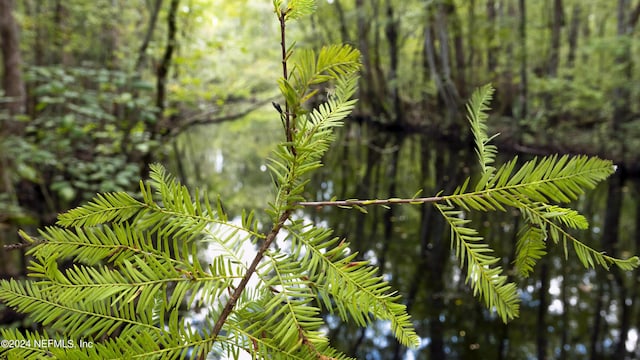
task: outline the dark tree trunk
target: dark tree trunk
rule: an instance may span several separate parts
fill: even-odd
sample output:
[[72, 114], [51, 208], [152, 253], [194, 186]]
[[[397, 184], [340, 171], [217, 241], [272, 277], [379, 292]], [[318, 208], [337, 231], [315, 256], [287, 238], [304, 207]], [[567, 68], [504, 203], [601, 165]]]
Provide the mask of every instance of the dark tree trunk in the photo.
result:
[[549, 303], [549, 271], [549, 267], [545, 260], [542, 260], [540, 264], [540, 279], [539, 277], [540, 284], [538, 298], [539, 296], [539, 303], [537, 313], [536, 338], [537, 354], [537, 360], [547, 360], [547, 354], [548, 340], [547, 338], [548, 334], [546, 322], [546, 315]]
[[519, 120], [523, 120], [527, 118], [528, 114], [528, 74], [526, 38], [527, 38], [526, 27], [527, 16], [525, 0], [518, 0], [519, 8], [519, 32], [520, 54], [520, 74], [519, 97], [519, 110], [518, 116]]
[[142, 43], [138, 51], [138, 55], [135, 66], [136, 71], [139, 72], [141, 71], [144, 64], [146, 58], [146, 54], [148, 46], [152, 38], [157, 22], [158, 15], [162, 6], [163, 0], [156, 0], [154, 6], [151, 11], [151, 15], [146, 33]]
[[360, 86], [361, 95], [359, 97], [363, 105], [371, 108], [372, 113], [377, 114], [384, 114], [383, 107], [376, 94], [378, 90], [379, 86], [374, 73], [374, 64], [372, 60], [371, 51], [369, 44], [369, 21], [368, 12], [365, 6], [365, 0], [356, 0], [355, 4], [357, 15], [357, 31], [358, 47], [362, 55], [363, 70], [362, 71], [362, 86]]
[[[497, 91], [498, 97], [496, 100], [497, 112], [502, 115], [510, 118], [514, 118], [514, 100], [516, 99], [517, 93], [513, 78], [514, 61], [514, 41], [510, 40], [503, 46], [504, 50], [504, 65], [500, 72], [500, 77], [498, 81]], [[509, 0], [507, 7], [507, 18], [517, 19], [516, 9], [513, 3]], [[501, 17], [504, 17], [503, 13], [501, 13]]]
[[548, 64], [547, 74], [551, 77], [556, 77], [558, 72], [559, 64], [559, 58], [561, 34], [561, 30], [564, 23], [564, 12], [562, 0], [553, 0], [553, 10], [551, 26], [551, 41]]
[[[619, 0], [617, 12], [617, 33], [622, 47], [615, 59], [617, 69], [614, 73], [620, 78], [633, 79], [632, 68], [633, 64], [631, 52], [631, 40], [630, 36], [632, 32], [634, 24], [631, 19], [628, 19], [630, 0]], [[612, 139], [621, 139], [622, 135], [621, 130], [621, 126], [632, 119], [631, 102], [631, 84], [622, 84], [613, 89], [613, 107], [614, 105], [612, 124], [610, 128]], [[613, 155], [618, 157], [623, 156], [626, 152], [623, 141], [617, 141], [617, 146], [613, 149]]]
[[71, 53], [67, 51], [66, 46], [69, 41], [70, 32], [67, 21], [69, 15], [66, 6], [66, 2], [63, 0], [56, 0], [54, 12], [54, 23], [56, 28], [53, 34], [54, 43], [55, 47], [54, 62], [59, 63], [64, 66], [68, 66], [72, 65], [73, 57]]
[[347, 21], [345, 17], [344, 11], [341, 3], [340, 0], [335, 0], [334, 5], [336, 9], [340, 23], [340, 32], [342, 40], [341, 42], [345, 43], [349, 43], [351, 40], [347, 26]]
[[569, 49], [567, 57], [567, 66], [571, 68], [574, 66], [576, 49], [577, 49], [579, 29], [580, 25], [580, 19], [582, 15], [581, 6], [579, 3], [575, 3], [572, 10], [571, 20], [568, 33], [568, 41]]
[[[631, 296], [631, 302], [635, 308], [635, 313], [633, 317], [635, 324], [640, 324], [640, 301], [639, 297], [640, 291], [640, 269], [635, 269], [632, 278], [633, 280], [631, 288], [632, 293]], [[635, 218], [634, 241], [636, 248], [636, 252], [638, 252], [640, 248], [640, 201], [636, 201], [635, 206]], [[640, 178], [636, 178], [632, 180], [635, 198], [640, 197]], [[640, 354], [640, 348], [637, 348], [634, 353], [633, 359], [637, 359]], [[639, 3], [639, 10], [640, 8], [640, 1]]]
[[[166, 132], [167, 134], [171, 127], [171, 121], [166, 121], [163, 114], [166, 104], [166, 84], [169, 72], [172, 62], [173, 55], [177, 44], [177, 13], [180, 0], [171, 0], [167, 20], [168, 29], [167, 36], [167, 41], [162, 59], [156, 70], [156, 97], [157, 119], [151, 130], [151, 138], [159, 141]], [[148, 177], [149, 165], [153, 160], [153, 152], [149, 151], [144, 157], [141, 177], [144, 178]]]
[[156, 106], [160, 112], [160, 116], [165, 107], [166, 97], [166, 83], [173, 56], [176, 46], [176, 40], [177, 28], [176, 21], [178, 5], [179, 5], [179, 0], [171, 0], [168, 16], [168, 26], [167, 41], [163, 57], [157, 69], [156, 98]]
[[[445, 327], [443, 322], [440, 317], [445, 308], [445, 301], [444, 296], [446, 287], [444, 278], [446, 262], [449, 254], [449, 247], [444, 236], [446, 232], [444, 222], [440, 217], [433, 221], [432, 226], [429, 230], [431, 233], [427, 235], [430, 239], [427, 249], [424, 265], [424, 269], [429, 298], [429, 339], [430, 337], [429, 352], [429, 359], [446, 359], [447, 355], [445, 349]], [[453, 179], [456, 173], [455, 166], [455, 161], [446, 158], [444, 154], [440, 153], [436, 153], [435, 166], [436, 176], [438, 180], [438, 187], [449, 191], [450, 184], [444, 183], [444, 178], [445, 180], [450, 173]], [[430, 146], [427, 141], [423, 141], [423, 146]], [[421, 229], [423, 229], [428, 224], [422, 224]]]
[[[8, 137], [21, 136], [24, 131], [24, 123], [16, 120], [15, 116], [24, 113], [25, 91], [21, 70], [22, 62], [20, 49], [19, 30], [18, 25], [13, 15], [13, 5], [11, 0], [0, 0], [0, 48], [3, 66], [2, 73], [2, 85], [7, 101], [0, 102], [0, 113], [5, 112], [9, 115], [7, 119], [0, 119], [0, 140]], [[9, 194], [12, 199], [17, 200], [17, 194], [14, 187], [11, 171], [13, 159], [0, 153], [0, 193]], [[0, 232], [0, 246], [5, 238]]]
[[[625, 174], [624, 167], [620, 166], [617, 172], [609, 178], [608, 185], [608, 196], [607, 198], [602, 237], [602, 246], [605, 252], [611, 256], [615, 256], [619, 253], [618, 249], [620, 221], [622, 215], [623, 195], [623, 190], [625, 179]], [[618, 341], [615, 346], [615, 359], [623, 359], [626, 351], [625, 344], [630, 325], [629, 320], [629, 306], [626, 301], [627, 295], [627, 291], [622, 272], [617, 267], [613, 267], [610, 271], [612, 274], [616, 287], [619, 292], [619, 303], [620, 335]]]
[[568, 292], [569, 291], [568, 280], [568, 267], [565, 263], [562, 267], [561, 301], [562, 302], [563, 310], [561, 316], [562, 326], [561, 330], [560, 353], [560, 359], [567, 359], [567, 348], [571, 346], [569, 342], [569, 336], [571, 328], [570, 321], [570, 306]]
[[493, 76], [496, 70], [497, 66], [497, 55], [499, 47], [496, 44], [496, 31], [495, 27], [497, 15], [496, 6], [495, 0], [488, 0], [486, 5], [487, 11], [488, 32], [487, 37], [488, 44], [487, 51], [487, 69], [491, 76]]
[[[559, 65], [560, 44], [561, 38], [561, 32], [564, 21], [563, 5], [562, 0], [553, 0], [553, 7], [550, 24], [550, 38], [549, 55], [546, 61], [546, 76], [549, 78], [553, 78], [557, 77]], [[544, 108], [551, 113], [548, 118], [549, 125], [556, 126], [560, 119], [556, 111], [553, 107], [553, 93], [547, 93], [543, 95]]]
[[0, 103], [0, 110], [4, 107], [8, 112], [11, 118], [3, 124], [1, 131], [8, 135], [19, 135], [22, 131], [23, 124], [14, 120], [13, 116], [23, 113], [25, 99], [25, 90], [21, 72], [22, 60], [20, 51], [19, 30], [18, 26], [13, 15], [13, 8], [11, 0], [0, 0], [0, 44], [3, 61], [3, 75], [2, 84], [6, 97], [10, 99], [5, 104]]
[[600, 339], [602, 324], [602, 319], [601, 312], [603, 311], [604, 307], [605, 286], [606, 280], [602, 276], [598, 276], [598, 290], [596, 296], [596, 304], [594, 308], [593, 317], [593, 323], [591, 327], [592, 330], [590, 336], [590, 360], [595, 360], [599, 359], [600, 347], [601, 349]]
[[387, 84], [389, 84], [393, 105], [394, 121], [400, 124], [404, 123], [404, 109], [401, 102], [400, 94], [397, 79], [399, 60], [398, 30], [400, 26], [400, 19], [395, 14], [393, 5], [390, 0], [387, 0], [386, 5], [386, 23], [385, 32], [389, 46], [389, 50], [390, 66]]
[[444, 16], [448, 21], [448, 27], [452, 36], [455, 64], [455, 70], [451, 75], [457, 91], [461, 98], [465, 98], [467, 89], [466, 73], [465, 46], [462, 35], [463, 31], [461, 21], [456, 10], [456, 6], [453, 1], [449, 0], [440, 5]]
[[468, 73], [465, 77], [468, 83], [472, 84], [476, 84], [476, 75], [475, 77], [476, 69], [474, 65], [476, 57], [476, 43], [477, 29], [476, 0], [469, 0], [469, 6], [468, 23], [467, 40], [468, 58], [467, 65]]
[[[24, 132], [24, 123], [16, 120], [15, 116], [24, 113], [25, 95], [25, 89], [21, 71], [22, 61], [20, 49], [19, 28], [13, 14], [13, 2], [9, 0], [0, 0], [0, 48], [2, 59], [2, 86], [4, 94], [8, 101], [0, 102], [0, 115], [9, 115], [5, 120], [0, 117], [0, 143], [6, 138], [22, 136]], [[4, 246], [17, 241], [17, 228], [13, 219], [4, 217], [4, 209], [0, 209], [0, 250], [0, 278], [7, 278], [21, 276], [25, 270], [24, 250], [9, 252], [3, 249]], [[11, 157], [0, 151], [0, 194], [9, 195], [7, 200], [17, 206], [20, 202], [20, 191], [16, 191], [12, 172], [16, 165]], [[0, 326], [15, 324], [23, 319], [24, 315], [19, 314], [3, 306], [0, 310]]]
[[[383, 242], [379, 257], [379, 263], [380, 271], [384, 274], [388, 250], [393, 238], [394, 220], [396, 211], [396, 206], [393, 205], [382, 214], [383, 224]], [[387, 196], [392, 198], [397, 192], [397, 177], [400, 151], [402, 144], [402, 140], [397, 136], [393, 135], [390, 143], [396, 150], [392, 154], [390, 161], [387, 165], [386, 174], [384, 174], [384, 178], [388, 181]]]
[[[456, 88], [451, 77], [451, 67], [449, 51], [448, 33], [445, 10], [442, 5], [436, 5], [436, 15], [433, 11], [433, 6], [429, 6], [426, 10], [427, 12], [428, 22], [424, 32], [424, 54], [431, 78], [434, 80], [438, 93], [438, 100], [446, 112], [447, 123], [443, 124], [446, 127], [451, 127], [459, 117], [459, 111], [461, 100]], [[436, 51], [436, 43], [440, 45]]]

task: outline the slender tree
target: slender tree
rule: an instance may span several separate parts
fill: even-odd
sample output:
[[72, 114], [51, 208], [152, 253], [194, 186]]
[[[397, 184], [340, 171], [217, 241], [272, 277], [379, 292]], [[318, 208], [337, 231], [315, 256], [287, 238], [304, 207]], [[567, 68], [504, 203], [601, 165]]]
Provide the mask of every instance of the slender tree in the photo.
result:
[[[20, 48], [19, 31], [18, 25], [13, 14], [13, 0], [0, 0], [0, 49], [2, 53], [3, 61], [3, 73], [2, 84], [5, 96], [9, 100], [0, 104], [0, 110], [4, 107], [12, 117], [22, 113], [24, 109], [25, 93], [24, 83], [22, 77], [22, 60]], [[19, 135], [22, 131], [22, 122], [17, 122], [12, 118], [4, 123], [2, 131], [7, 135]]]

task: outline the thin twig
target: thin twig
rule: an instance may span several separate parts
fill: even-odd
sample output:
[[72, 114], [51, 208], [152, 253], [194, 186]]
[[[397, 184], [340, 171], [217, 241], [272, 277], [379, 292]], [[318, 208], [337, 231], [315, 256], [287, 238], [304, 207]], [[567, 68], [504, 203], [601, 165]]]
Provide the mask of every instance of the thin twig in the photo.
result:
[[[279, 14], [278, 19], [280, 24], [281, 36], [281, 55], [282, 61], [283, 79], [286, 81], [288, 78], [287, 60], [286, 37], [286, 27], [285, 23], [286, 11], [283, 11]], [[291, 119], [289, 105], [285, 98], [285, 110], [283, 115], [285, 122], [285, 129], [287, 142], [292, 142], [293, 137], [293, 133], [291, 127]]]
[[19, 243], [4, 245], [3, 248], [4, 251], [9, 251], [27, 248], [41, 244], [45, 242], [44, 240], [40, 241], [25, 243]]
[[[210, 339], [214, 343], [226, 321], [232, 312], [238, 300], [245, 289], [250, 279], [255, 272], [262, 259], [284, 225], [291, 215], [292, 207], [288, 207], [281, 214], [262, 244], [249, 267], [247, 269], [242, 279], [231, 295], [224, 307], [211, 332]], [[285, 38], [285, 18], [286, 12], [281, 12], [278, 17], [281, 25], [281, 36], [282, 58], [283, 74], [285, 81], [288, 77], [287, 66], [287, 56]], [[286, 137], [288, 142], [291, 143], [293, 138], [293, 129], [291, 129], [291, 116], [289, 112], [289, 104], [286, 102], [284, 114], [281, 111], [281, 116], [284, 116]], [[292, 155], [296, 155], [295, 148], [291, 145]], [[288, 194], [290, 189], [285, 188], [283, 193]], [[279, 106], [274, 105], [277, 110]]]
[[223, 115], [217, 117], [211, 116], [212, 112], [202, 113], [194, 115], [184, 119], [181, 123], [172, 128], [169, 134], [174, 137], [180, 134], [184, 131], [194, 126], [217, 124], [236, 120], [244, 117], [263, 106], [276, 99], [274, 98], [269, 98], [258, 101], [254, 103], [246, 109], [242, 111], [234, 113]]
[[[283, 76], [284, 81], [288, 81], [289, 75], [287, 65], [289, 54], [286, 47], [286, 18], [288, 10], [279, 11], [278, 19], [280, 24], [281, 36], [281, 52]], [[285, 111], [281, 113], [285, 128], [286, 139], [288, 143], [292, 143], [295, 131], [296, 125], [295, 126], [296, 116], [295, 109], [291, 109], [291, 106], [296, 104], [290, 104], [285, 98]], [[294, 156], [296, 155], [296, 150], [294, 146], [290, 144], [289, 149]]]
[[326, 201], [304, 201], [295, 203], [295, 205], [304, 206], [357, 206], [380, 205], [403, 204], [416, 204], [431, 203], [443, 201], [446, 197], [439, 196], [434, 197], [412, 198], [405, 199], [395, 198], [387, 199], [365, 200], [348, 200]]
[[280, 217], [277, 223], [273, 227], [267, 236], [264, 242], [258, 251], [242, 279], [231, 295], [215, 324], [210, 337], [212, 341], [215, 341], [228, 317], [233, 310], [237, 301], [246, 287], [251, 277], [255, 272], [265, 253], [268, 249], [291, 214], [291, 210], [286, 210]]

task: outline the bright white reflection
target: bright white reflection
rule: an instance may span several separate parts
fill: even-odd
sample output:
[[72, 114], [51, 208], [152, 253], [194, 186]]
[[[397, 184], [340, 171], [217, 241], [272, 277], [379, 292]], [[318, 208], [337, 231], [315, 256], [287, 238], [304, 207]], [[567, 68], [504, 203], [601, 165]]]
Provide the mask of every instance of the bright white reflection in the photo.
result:
[[636, 350], [638, 345], [638, 333], [637, 329], [633, 328], [628, 331], [626, 343], [625, 344], [627, 351], [631, 352]]

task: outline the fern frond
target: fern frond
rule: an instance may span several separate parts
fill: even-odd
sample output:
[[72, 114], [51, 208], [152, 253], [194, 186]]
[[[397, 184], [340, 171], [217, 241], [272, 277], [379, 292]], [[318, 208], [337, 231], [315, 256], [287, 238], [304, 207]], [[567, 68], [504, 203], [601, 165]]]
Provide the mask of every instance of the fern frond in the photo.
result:
[[315, 291], [325, 307], [332, 312], [336, 311], [345, 320], [353, 319], [359, 326], [364, 326], [372, 322], [372, 316], [378, 319], [390, 321], [395, 336], [403, 345], [415, 347], [419, 344], [419, 338], [415, 333], [410, 319], [406, 312], [406, 307], [399, 303], [399, 296], [389, 292], [390, 285], [375, 273], [379, 271], [365, 262], [354, 261], [356, 253], [350, 253], [347, 242], [338, 242], [339, 238], [331, 238], [331, 231], [297, 223], [288, 228], [292, 236], [293, 248], [303, 248], [305, 253], [300, 253], [300, 264], [307, 270], [311, 288]]
[[311, 346], [328, 341], [320, 334], [319, 329], [323, 322], [319, 315], [319, 309], [310, 304], [314, 298], [305, 280], [300, 275], [300, 264], [287, 254], [274, 252], [267, 255], [268, 261], [263, 264], [259, 271], [264, 276], [272, 274], [271, 278], [266, 281], [265, 286], [270, 290], [268, 296], [262, 306], [260, 321], [253, 318], [254, 327], [260, 327], [260, 331], [268, 331], [280, 349], [290, 352], [296, 351], [302, 345]]
[[278, 214], [280, 209], [284, 209], [294, 202], [305, 200], [300, 196], [307, 181], [306, 175], [322, 165], [320, 159], [328, 149], [334, 138], [333, 130], [342, 124], [342, 120], [352, 111], [355, 105], [355, 101], [350, 99], [354, 92], [357, 84], [357, 75], [353, 75], [339, 78], [336, 83], [337, 89], [334, 95], [309, 114], [300, 116], [298, 120], [299, 124], [298, 130], [294, 137], [295, 156], [289, 151], [288, 144], [282, 144], [274, 150], [274, 154], [269, 160], [268, 167], [280, 186], [276, 198], [276, 202], [272, 205], [273, 209], [272, 214]]
[[571, 239], [577, 256], [585, 268], [595, 268], [596, 264], [608, 269], [611, 264], [613, 264], [625, 271], [630, 271], [636, 269], [640, 264], [640, 259], [636, 256], [625, 259], [619, 259], [608, 256], [591, 248], [569, 235], [564, 233], [567, 239]]
[[554, 205], [544, 206], [544, 211], [547, 213], [542, 216], [548, 219], [558, 221], [568, 227], [574, 229], [584, 230], [588, 229], [589, 225], [588, 220], [581, 214], [578, 211]]
[[94, 226], [106, 223], [113, 222], [121, 223], [128, 220], [136, 215], [144, 206], [143, 204], [125, 192], [120, 192], [116, 193], [109, 193], [99, 194], [90, 202], [83, 206], [70, 210], [58, 216], [57, 224], [64, 227], [85, 226]]
[[550, 203], [548, 202], [563, 203], [575, 200], [587, 190], [594, 188], [596, 184], [604, 180], [613, 173], [614, 169], [612, 162], [594, 157], [581, 156], [571, 157], [567, 155], [559, 157], [555, 155], [538, 159], [534, 159], [523, 164], [521, 168], [514, 173], [516, 161], [515, 159], [500, 167], [482, 189], [467, 193], [463, 193], [466, 187], [459, 188], [453, 195], [445, 196], [443, 200], [450, 201], [463, 208], [483, 211], [499, 209], [503, 209], [503, 206], [517, 207], [520, 199], [526, 198], [530, 202]]
[[556, 244], [562, 241], [565, 249], [565, 256], [567, 256], [567, 242], [571, 242], [578, 258], [584, 266], [588, 268], [599, 265], [609, 270], [610, 265], [615, 265], [624, 271], [632, 270], [640, 266], [640, 259], [636, 256], [625, 259], [620, 259], [609, 256], [586, 245], [569, 233], [553, 220], [559, 219], [560, 223], [573, 228], [580, 229], [584, 228], [582, 216], [576, 212], [571, 210], [553, 206], [537, 206], [525, 202], [521, 202], [519, 207], [529, 222], [538, 224], [547, 230], [548, 235]]
[[94, 302], [87, 300], [70, 304], [60, 302], [59, 293], [55, 288], [45, 287], [40, 284], [32, 282], [19, 282], [13, 279], [0, 281], [0, 299], [9, 306], [19, 311], [30, 313], [34, 321], [54, 328], [65, 329], [65, 333], [72, 337], [77, 338], [90, 334], [97, 337], [105, 334], [109, 334], [119, 328], [129, 328], [134, 327], [139, 331], [158, 332], [158, 328], [137, 319], [130, 314], [136, 314], [136, 309], [133, 303], [116, 310], [103, 302]]
[[[496, 169], [490, 165], [495, 161], [497, 150], [495, 145], [489, 144], [491, 140], [497, 136], [498, 134], [488, 138], [487, 131], [487, 127], [486, 122], [488, 118], [487, 111], [490, 110], [489, 105], [495, 89], [489, 84], [475, 90], [472, 95], [467, 105], [468, 118], [475, 143], [475, 149], [481, 168], [481, 175], [488, 180]], [[480, 185], [486, 181], [479, 181]]]
[[520, 276], [525, 277], [529, 276], [538, 260], [540, 260], [546, 253], [546, 243], [547, 233], [543, 227], [527, 224], [521, 228], [517, 236], [515, 260], [514, 261], [515, 266]]
[[229, 336], [225, 337], [215, 345], [214, 351], [220, 354], [224, 354], [231, 358], [240, 348], [251, 355], [251, 356], [286, 360], [290, 359], [295, 360], [319, 359], [334, 360], [355, 360], [339, 352], [332, 348], [327, 344], [316, 345], [312, 348], [308, 346], [300, 346], [297, 350], [291, 351], [280, 349], [266, 333], [256, 333], [250, 330], [254, 324], [250, 321], [246, 321], [237, 322], [235, 318], [227, 323], [225, 328], [229, 331]]
[[312, 14], [316, 8], [316, 4], [315, 0], [290, 0], [287, 2], [287, 6], [285, 19], [290, 20], [299, 19], [305, 16]]
[[291, 75], [294, 80], [294, 87], [299, 93], [300, 99], [309, 90], [310, 86], [319, 84], [342, 77], [354, 74], [358, 71], [361, 65], [359, 60], [360, 52], [351, 45], [340, 45], [323, 46], [317, 56], [314, 51], [309, 49], [300, 51], [294, 60], [294, 68]]
[[51, 349], [55, 358], [74, 359], [101, 359], [118, 360], [141, 359], [168, 359], [203, 358], [208, 354], [212, 346], [211, 339], [204, 338], [198, 333], [182, 322], [177, 321], [177, 317], [174, 317], [173, 324], [168, 326], [168, 330], [156, 335], [148, 332], [125, 331], [117, 337], [94, 343], [91, 348]]
[[448, 223], [451, 230], [451, 237], [452, 245], [461, 267], [467, 267], [466, 280], [470, 283], [475, 295], [483, 299], [487, 307], [495, 310], [505, 323], [519, 315], [519, 300], [515, 284], [508, 282], [506, 276], [502, 274], [502, 268], [495, 265], [500, 259], [491, 255], [493, 251], [483, 240], [476, 230], [465, 226], [471, 221], [465, 219], [462, 212], [454, 209], [449, 205], [436, 204], [435, 206]]

